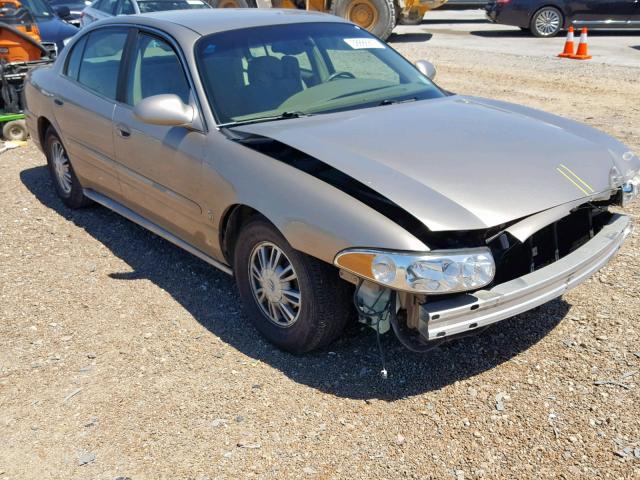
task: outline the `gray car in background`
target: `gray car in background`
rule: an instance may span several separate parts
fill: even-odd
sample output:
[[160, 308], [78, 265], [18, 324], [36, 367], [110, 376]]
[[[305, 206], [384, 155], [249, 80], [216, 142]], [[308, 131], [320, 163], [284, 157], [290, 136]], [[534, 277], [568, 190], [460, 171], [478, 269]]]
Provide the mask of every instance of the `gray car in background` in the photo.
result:
[[235, 277], [248, 316], [267, 339], [288, 351], [305, 352], [327, 345], [339, 336], [353, 311], [380, 334], [391, 328], [406, 347], [422, 352], [439, 341], [471, 332], [535, 307], [580, 284], [610, 260], [632, 229], [630, 219], [615, 209], [635, 199], [640, 181], [640, 160], [626, 146], [598, 130], [538, 110], [494, 100], [452, 94], [433, 84], [434, 67], [422, 60], [415, 66], [365, 30], [334, 16], [297, 11], [216, 9], [208, 11], [178, 11], [117, 17], [86, 28], [75, 37], [53, 65], [33, 71], [26, 84], [27, 122], [32, 138], [45, 153], [55, 189], [68, 208], [80, 208], [97, 201]]
[[173, 10], [182, 10], [212, 8], [202, 0], [96, 0], [83, 10], [80, 16], [80, 26], [86, 26], [96, 21], [114, 16], [146, 13]]

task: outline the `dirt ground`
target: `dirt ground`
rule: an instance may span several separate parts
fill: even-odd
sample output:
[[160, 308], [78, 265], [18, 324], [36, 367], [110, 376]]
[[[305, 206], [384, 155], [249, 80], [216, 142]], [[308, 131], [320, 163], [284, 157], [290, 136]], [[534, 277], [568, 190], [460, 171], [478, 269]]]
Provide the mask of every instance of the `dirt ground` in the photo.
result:
[[[97, 479], [376, 478], [640, 478], [640, 234], [636, 231], [613, 262], [582, 287], [538, 309], [506, 321], [479, 335], [450, 343], [424, 356], [405, 351], [391, 335], [384, 339], [390, 379], [381, 381], [373, 331], [354, 329], [329, 350], [301, 357], [284, 354], [262, 340], [241, 314], [233, 280], [186, 253], [101, 207], [69, 212], [53, 194], [42, 155], [30, 146], [0, 154], [0, 479]], [[430, 47], [423, 43], [398, 42], [393, 45], [411, 59], [428, 58], [437, 64], [439, 85], [452, 91], [518, 102], [583, 121], [609, 132], [640, 153], [640, 65], [636, 68]], [[630, 213], [639, 216], [639, 204]]]

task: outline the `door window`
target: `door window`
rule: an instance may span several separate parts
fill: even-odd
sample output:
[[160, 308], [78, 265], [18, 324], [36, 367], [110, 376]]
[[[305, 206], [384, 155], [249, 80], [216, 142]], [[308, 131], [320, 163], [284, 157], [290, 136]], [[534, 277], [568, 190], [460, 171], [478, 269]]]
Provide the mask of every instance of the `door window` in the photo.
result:
[[135, 12], [133, 4], [131, 0], [122, 0], [118, 7], [117, 15], [121, 15], [119, 14], [127, 15], [134, 14]]
[[117, 6], [117, 0], [101, 0], [98, 4], [97, 9], [103, 12], [113, 15], [115, 14], [116, 4]]
[[78, 82], [99, 94], [111, 99], [116, 99], [119, 68], [128, 32], [126, 29], [100, 29], [89, 34], [80, 65], [78, 75]]
[[175, 94], [185, 103], [189, 103], [190, 87], [178, 56], [171, 46], [163, 40], [147, 34], [141, 33], [138, 37], [134, 55], [132, 57], [133, 64], [129, 71], [129, 77], [127, 81], [127, 89], [126, 102], [134, 106], [141, 100], [150, 96], [162, 94]]
[[65, 70], [65, 74], [72, 79], [77, 80], [81, 61], [87, 36], [83, 36], [79, 41], [75, 43], [72, 50], [67, 57], [67, 61]]

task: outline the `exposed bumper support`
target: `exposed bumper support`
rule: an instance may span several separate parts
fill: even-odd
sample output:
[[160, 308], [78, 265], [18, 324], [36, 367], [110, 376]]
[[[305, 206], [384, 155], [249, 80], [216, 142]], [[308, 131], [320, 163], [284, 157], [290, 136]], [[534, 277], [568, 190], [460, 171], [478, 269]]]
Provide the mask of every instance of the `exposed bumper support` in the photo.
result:
[[614, 215], [609, 223], [587, 243], [563, 258], [546, 267], [508, 282], [496, 286], [489, 290], [483, 290], [438, 301], [430, 301], [420, 306], [419, 327], [420, 334], [430, 340], [441, 338], [466, 332], [473, 329], [489, 325], [529, 310], [563, 294], [584, 281], [608, 262], [618, 250], [632, 230], [632, 225], [629, 217], [622, 215]]

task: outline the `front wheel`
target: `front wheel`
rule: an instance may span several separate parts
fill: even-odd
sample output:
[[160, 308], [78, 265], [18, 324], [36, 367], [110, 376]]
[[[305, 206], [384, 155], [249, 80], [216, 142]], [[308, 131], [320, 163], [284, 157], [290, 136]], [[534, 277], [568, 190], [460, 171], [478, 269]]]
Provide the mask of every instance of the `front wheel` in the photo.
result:
[[350, 296], [347, 285], [339, 278], [336, 270], [327, 264], [293, 249], [282, 235], [266, 220], [258, 217], [245, 224], [238, 237], [234, 254], [234, 269], [237, 285], [248, 316], [258, 330], [270, 341], [282, 349], [295, 353], [303, 353], [328, 345], [342, 333], [348, 317]]
[[533, 16], [530, 23], [530, 29], [532, 34], [537, 37], [553, 37], [559, 33], [563, 26], [563, 17], [561, 12], [557, 8], [551, 7], [544, 7], [536, 12]]
[[333, 0], [330, 11], [333, 14], [348, 20], [367, 30], [381, 39], [385, 40], [390, 36], [392, 31], [395, 26], [396, 16], [393, 0]]

